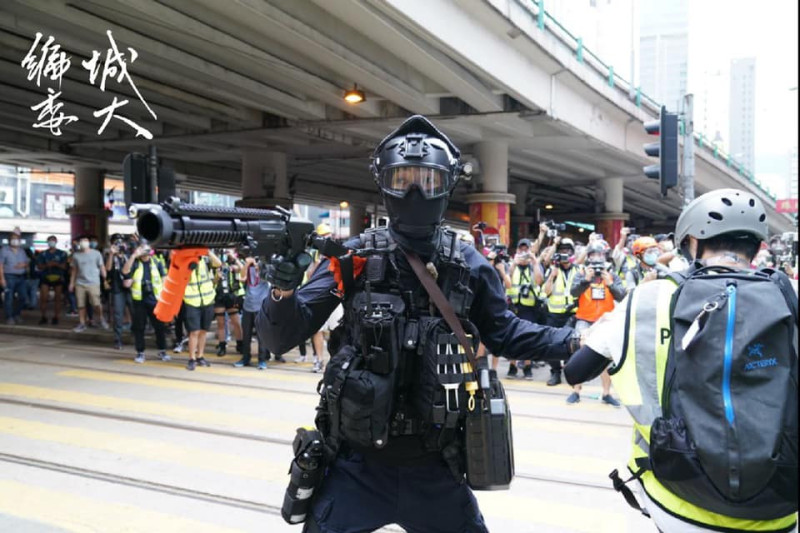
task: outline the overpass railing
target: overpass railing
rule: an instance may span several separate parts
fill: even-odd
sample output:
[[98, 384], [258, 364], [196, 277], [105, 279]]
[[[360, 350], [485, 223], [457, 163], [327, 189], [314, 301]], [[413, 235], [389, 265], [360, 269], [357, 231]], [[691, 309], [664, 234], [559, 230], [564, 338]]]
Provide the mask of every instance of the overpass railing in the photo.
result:
[[[611, 65], [606, 64], [600, 57], [584, 46], [582, 38], [575, 36], [547, 11], [545, 7], [545, 0], [514, 0], [536, 18], [537, 26], [540, 30], [549, 32], [574, 53], [578, 62], [592, 68], [611, 88], [626, 94], [638, 107], [646, 110], [657, 118], [662, 105], [642, 92], [641, 87], [636, 87], [616, 73]], [[707, 136], [702, 133], [693, 133], [696, 147], [714, 158], [724, 163], [743, 178], [759, 189], [773, 201], [777, 199], [777, 195], [768, 187], [755, 177], [751, 169], [745, 168], [743, 164], [732, 158], [731, 154], [726, 153], [708, 140]]]

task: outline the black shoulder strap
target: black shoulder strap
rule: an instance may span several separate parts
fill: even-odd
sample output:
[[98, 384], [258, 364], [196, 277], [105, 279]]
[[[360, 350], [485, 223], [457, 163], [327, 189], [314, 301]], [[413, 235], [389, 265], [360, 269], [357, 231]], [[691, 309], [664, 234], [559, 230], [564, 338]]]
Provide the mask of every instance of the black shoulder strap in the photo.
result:
[[761, 269], [759, 272], [769, 275], [769, 278], [775, 282], [781, 291], [795, 323], [798, 321], [798, 298], [797, 294], [794, 290], [788, 277], [783, 272], [767, 268], [769, 269]]
[[463, 347], [470, 362], [477, 379], [477, 362], [471, 344], [468, 339], [462, 325], [458, 319], [452, 306], [447, 298], [436, 283], [420, 259], [415, 253], [407, 251], [401, 248], [415, 274], [422, 284], [431, 299]]

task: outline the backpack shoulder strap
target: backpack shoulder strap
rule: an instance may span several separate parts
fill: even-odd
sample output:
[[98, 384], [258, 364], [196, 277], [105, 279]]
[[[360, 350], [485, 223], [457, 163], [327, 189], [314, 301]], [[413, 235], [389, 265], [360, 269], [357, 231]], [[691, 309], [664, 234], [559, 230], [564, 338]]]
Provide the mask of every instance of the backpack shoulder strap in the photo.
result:
[[788, 277], [783, 272], [768, 268], [757, 271], [766, 275], [777, 285], [781, 292], [791, 313], [795, 323], [798, 321], [798, 297], [794, 290]]

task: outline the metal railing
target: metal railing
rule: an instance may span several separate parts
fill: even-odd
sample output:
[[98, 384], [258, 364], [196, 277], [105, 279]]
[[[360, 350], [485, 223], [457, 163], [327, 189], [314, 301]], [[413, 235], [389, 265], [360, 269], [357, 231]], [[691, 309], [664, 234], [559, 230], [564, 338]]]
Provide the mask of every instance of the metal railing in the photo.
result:
[[[578, 62], [588, 66], [607, 82], [609, 87], [626, 95], [637, 107], [648, 111], [657, 119], [661, 107], [659, 103], [642, 92], [641, 87], [634, 87], [631, 83], [620, 76], [614, 71], [613, 66], [607, 64], [594, 53], [584, 46], [582, 38], [575, 36], [550, 14], [546, 10], [546, 0], [513, 0], [518, 4], [526, 9], [536, 20], [538, 29], [549, 32], [555, 36], [574, 53]], [[707, 141], [707, 137], [701, 133], [694, 133], [693, 137], [698, 148], [714, 158], [723, 162], [773, 200], [777, 200], [777, 195], [768, 187], [755, 177], [751, 169], [747, 169], [729, 154], [724, 152]]]

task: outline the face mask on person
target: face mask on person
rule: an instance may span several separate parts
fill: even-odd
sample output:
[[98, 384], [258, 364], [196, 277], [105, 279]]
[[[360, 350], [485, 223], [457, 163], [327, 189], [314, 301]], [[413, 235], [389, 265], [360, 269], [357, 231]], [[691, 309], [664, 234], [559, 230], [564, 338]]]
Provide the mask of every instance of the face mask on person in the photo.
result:
[[96, 241], [91, 241], [89, 245], [91, 249], [96, 249], [98, 244]]
[[90, 246], [90, 244], [88, 240], [82, 240], [79, 242], [79, 246], [81, 250], [88, 250]]
[[659, 256], [659, 254], [656, 250], [655, 252], [646, 252], [643, 256], [643, 262], [649, 266], [654, 266], [656, 263]]
[[20, 244], [20, 240], [18, 239], [10, 239], [10, 246], [13, 247], [18, 247]]
[[57, 245], [57, 241], [50, 240], [47, 244], [50, 249], [55, 249]]

